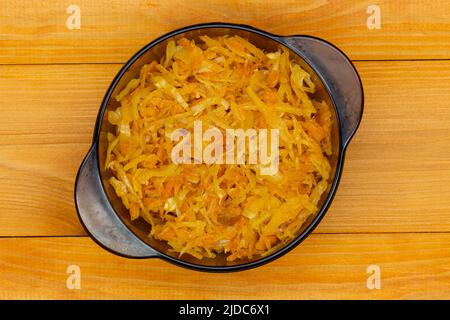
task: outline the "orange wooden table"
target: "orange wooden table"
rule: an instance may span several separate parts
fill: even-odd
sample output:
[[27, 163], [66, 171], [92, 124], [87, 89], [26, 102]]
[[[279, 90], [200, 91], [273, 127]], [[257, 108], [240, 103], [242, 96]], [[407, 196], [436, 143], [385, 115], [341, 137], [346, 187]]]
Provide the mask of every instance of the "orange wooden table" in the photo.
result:
[[[140, 298], [161, 299], [184, 298], [256, 299], [339, 298], [362, 299], [385, 298], [450, 298], [450, 5], [448, 1], [308, 1], [294, 0], [266, 1], [242, 0], [230, 1], [70, 0], [39, 1], [1, 0], [0, 8], [0, 298]], [[365, 111], [362, 123], [348, 150], [341, 185], [330, 210], [315, 232], [292, 252], [274, 262], [256, 269], [237, 273], [209, 274], [186, 270], [159, 260], [130, 260], [113, 255], [100, 248], [86, 235], [77, 218], [73, 198], [74, 179], [80, 163], [90, 144], [97, 111], [104, 93], [113, 77], [127, 59], [149, 41], [171, 30], [191, 24], [213, 21], [244, 23], [278, 34], [309, 34], [331, 41], [347, 53], [360, 73], [365, 91]], [[71, 266], [79, 266], [80, 290], [67, 285]], [[368, 286], [368, 279], [377, 267], [381, 272], [379, 289]]]

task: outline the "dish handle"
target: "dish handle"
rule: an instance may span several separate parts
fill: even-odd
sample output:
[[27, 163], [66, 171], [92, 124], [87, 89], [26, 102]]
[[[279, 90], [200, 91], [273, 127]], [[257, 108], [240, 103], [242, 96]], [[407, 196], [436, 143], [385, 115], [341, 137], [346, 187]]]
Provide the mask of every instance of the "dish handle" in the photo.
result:
[[363, 112], [364, 97], [362, 84], [359, 76], [355, 68], [347, 56], [341, 51], [330, 43], [318, 38], [307, 36], [291, 36], [281, 38], [282, 42], [299, 54], [321, 75], [332, 96], [333, 101], [336, 105], [337, 111], [340, 121], [343, 149], [347, 146], [359, 125]]
[[106, 249], [116, 254], [131, 258], [145, 258], [159, 256], [157, 252], [133, 234], [124, 224], [115, 212], [110, 203], [103, 189], [98, 166], [97, 151], [97, 143], [94, 143], [85, 158], [79, 169], [75, 185], [75, 202], [78, 214], [83, 226], [90, 236], [99, 244]]

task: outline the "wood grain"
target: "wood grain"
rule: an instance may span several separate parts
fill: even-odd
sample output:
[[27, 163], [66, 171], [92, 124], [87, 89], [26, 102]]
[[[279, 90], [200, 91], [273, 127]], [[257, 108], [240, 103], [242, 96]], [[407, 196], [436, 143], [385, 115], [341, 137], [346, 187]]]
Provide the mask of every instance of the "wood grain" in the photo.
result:
[[[309, 34], [329, 40], [341, 48], [353, 59], [375, 60], [386, 59], [450, 59], [450, 7], [447, 0], [434, 1], [430, 3], [423, 1], [394, 1], [380, 0], [375, 2], [367, 0], [323, 1], [290, 0], [270, 1], [249, 0], [219, 1], [212, 0], [192, 1], [175, 0], [167, 1], [139, 0], [57, 0], [47, 3], [36, 0], [23, 1], [17, 0], [1, 0], [0, 5], [0, 63], [7, 64], [86, 62], [124, 62], [145, 44], [171, 30], [198, 23], [217, 21], [247, 24], [278, 34]], [[81, 8], [81, 30], [69, 30], [66, 26], [66, 8], [73, 3]], [[381, 30], [371, 30], [367, 28], [367, 7], [373, 4], [379, 5], [381, 10]]]
[[75, 211], [73, 199], [73, 189], [76, 173], [81, 162], [91, 143], [93, 128], [100, 103], [108, 85], [120, 66], [116, 65], [69, 65], [65, 66], [0, 66], [1, 77], [0, 82], [0, 102], [2, 113], [2, 124], [0, 128], [0, 221], [0, 235], [45, 235], [84, 234]]
[[95, 119], [104, 95], [115, 74], [119, 71], [121, 65], [71, 65], [55, 66], [38, 65], [34, 66], [0, 66], [1, 77], [0, 82], [0, 102], [2, 113], [2, 124], [0, 128], [0, 145], [47, 144], [68, 144], [68, 149], [72, 143], [87, 143], [91, 141]]
[[[362, 78], [366, 97], [363, 121], [347, 152], [344, 173], [335, 199], [328, 213], [316, 231], [320, 233], [403, 232], [450, 232], [450, 109], [447, 104], [450, 93], [450, 61], [417, 62], [360, 62], [356, 64]], [[0, 134], [0, 236], [55, 235], [84, 235], [73, 206], [73, 186], [78, 167], [89, 147], [98, 107], [109, 83], [120, 66], [116, 65], [54, 65], [50, 66], [0, 66], [0, 103], [3, 113], [3, 119]]]
[[[0, 0], [0, 9], [0, 269], [0, 299], [100, 299], [340, 299], [449, 299], [450, 294], [450, 6], [447, 0], [427, 1], [350, 0], [334, 1], [281, 0], [277, 1], [242, 0], [223, 1], [90, 0], [56, 0], [48, 2], [38, 1]], [[329, 212], [314, 233], [288, 255], [257, 269], [236, 273], [212, 274], [189, 271], [158, 259], [132, 260], [119, 257], [104, 250], [87, 237], [77, 218], [73, 202], [74, 181], [79, 166], [91, 143], [93, 127], [100, 103], [109, 84], [124, 62], [141, 47], [166, 32], [189, 25], [213, 21], [243, 23], [281, 35], [308, 34], [326, 39], [339, 47], [355, 61], [363, 82], [365, 94], [365, 110], [362, 123], [348, 150], [340, 186]], [[66, 9], [71, 3], [81, 7], [81, 30], [68, 30]], [[381, 267], [381, 290], [369, 290], [366, 286], [368, 266], [373, 264]], [[66, 286], [68, 265], [78, 265], [81, 269], [81, 290], [69, 290]], [[381, 12], [381, 30], [369, 30], [366, 25], [368, 5], [379, 5]]]
[[356, 63], [357, 68], [362, 78], [365, 94], [365, 108], [362, 122], [347, 151], [343, 177], [331, 210], [320, 227], [321, 232], [379, 232], [450, 231], [450, 110], [448, 101], [450, 96], [450, 60], [441, 62], [384, 62]]
[[[450, 234], [428, 234], [326, 235], [311, 235], [302, 245], [283, 257], [267, 265], [252, 270], [235, 273], [215, 274], [186, 270], [158, 259], [132, 260], [119, 257], [105, 251], [88, 238], [0, 239], [0, 298], [67, 299], [92, 299], [96, 298], [129, 299], [310, 299], [318, 298], [341, 299], [408, 299], [431, 298], [442, 299], [450, 297]], [[69, 265], [79, 265], [81, 272], [81, 290], [69, 290], [66, 286], [67, 276], [66, 271]], [[381, 268], [381, 289], [369, 290], [366, 285], [368, 276], [367, 267], [374, 264]]]

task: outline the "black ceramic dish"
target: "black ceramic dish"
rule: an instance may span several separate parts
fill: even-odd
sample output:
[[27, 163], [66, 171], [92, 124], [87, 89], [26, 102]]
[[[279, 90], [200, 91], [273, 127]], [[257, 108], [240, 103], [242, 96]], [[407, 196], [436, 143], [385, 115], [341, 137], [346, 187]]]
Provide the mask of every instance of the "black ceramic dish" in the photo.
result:
[[[80, 167], [75, 184], [75, 203], [80, 220], [88, 233], [102, 247], [116, 254], [131, 258], [142, 258], [159, 257], [181, 266], [204, 271], [235, 271], [255, 267], [276, 259], [291, 250], [310, 234], [324, 216], [332, 200], [337, 188], [343, 166], [345, 150], [360, 122], [363, 111], [363, 90], [359, 75], [350, 61], [341, 51], [326, 41], [308, 36], [277, 36], [248, 26], [222, 23], [211, 23], [191, 26], [171, 32], [151, 42], [132, 57], [120, 71], [111, 84], [100, 107], [94, 132], [93, 144]], [[110, 173], [103, 170], [106, 147], [106, 133], [110, 127], [104, 116], [106, 110], [118, 107], [113, 98], [133, 78], [137, 76], [142, 65], [162, 56], [167, 41], [173, 38], [185, 37], [195, 39], [204, 34], [215, 36], [227, 34], [235, 34], [248, 39], [260, 48], [273, 50], [281, 45], [287, 47], [300, 65], [311, 74], [317, 90], [315, 97], [326, 101], [333, 109], [334, 125], [332, 135], [332, 143], [333, 155], [331, 160], [332, 170], [329, 188], [319, 203], [320, 210], [304, 224], [297, 237], [268, 256], [255, 258], [251, 260], [239, 260], [227, 263], [225, 256], [219, 255], [215, 258], [198, 260], [188, 255], [179, 258], [177, 254], [168, 252], [168, 244], [148, 237], [150, 226], [140, 219], [131, 223], [127, 212], [107, 182]]]

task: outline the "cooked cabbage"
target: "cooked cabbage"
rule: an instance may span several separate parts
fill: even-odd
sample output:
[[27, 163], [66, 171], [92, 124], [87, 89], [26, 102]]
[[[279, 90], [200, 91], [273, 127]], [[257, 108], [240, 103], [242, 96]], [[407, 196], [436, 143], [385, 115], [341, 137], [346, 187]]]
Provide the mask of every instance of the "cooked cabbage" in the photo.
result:
[[[241, 37], [235, 36], [210, 37], [202, 36], [198, 42], [184, 38], [168, 41], [165, 56], [142, 67], [139, 78], [131, 80], [116, 98], [121, 104], [116, 110], [109, 111], [107, 117], [115, 129], [107, 134], [108, 144], [105, 166], [112, 174], [109, 182], [130, 213], [131, 219], [144, 218], [152, 227], [149, 236], [167, 242], [178, 255], [188, 254], [200, 259], [205, 257], [212, 258], [219, 254], [226, 254], [229, 261], [266, 255], [295, 237], [308, 217], [317, 213], [319, 200], [326, 191], [330, 177], [331, 135], [331, 110], [325, 102], [311, 99], [316, 89], [309, 74], [289, 56], [289, 52], [284, 46], [273, 52], [265, 52]], [[259, 164], [174, 164], [170, 157], [174, 143], [171, 139], [171, 132], [178, 127], [192, 132], [195, 120], [200, 120], [207, 126], [219, 128], [223, 132], [228, 128], [279, 128], [279, 172], [274, 175], [260, 175]]]

